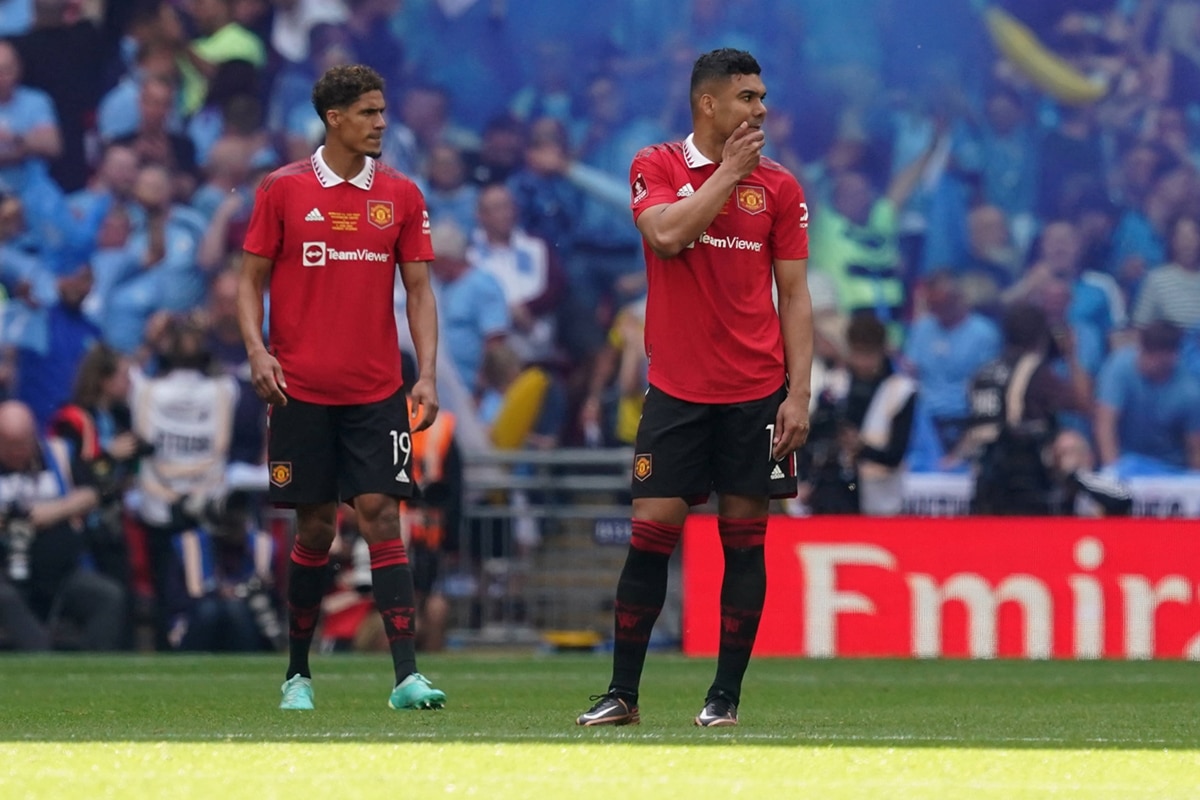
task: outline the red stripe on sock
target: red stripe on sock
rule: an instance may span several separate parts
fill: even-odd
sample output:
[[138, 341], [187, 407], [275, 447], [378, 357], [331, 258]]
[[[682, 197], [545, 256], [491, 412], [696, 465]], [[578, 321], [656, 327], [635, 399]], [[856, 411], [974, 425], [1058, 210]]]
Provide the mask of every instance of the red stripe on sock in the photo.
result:
[[665, 555], [669, 555], [674, 551], [682, 532], [682, 526], [673, 526], [647, 520], [633, 519], [632, 524], [631, 546], [643, 551]]
[[767, 518], [751, 519], [730, 519], [718, 517], [718, 530], [723, 547], [740, 548], [746, 548], [764, 545], [767, 525]]
[[400, 565], [404, 565], [408, 563], [406, 550], [401, 540], [395, 539], [369, 545], [371, 569]]
[[294, 544], [291, 553], [291, 561], [301, 567], [321, 567], [327, 565], [329, 558], [328, 550], [322, 551], [309, 548], [296, 541]]

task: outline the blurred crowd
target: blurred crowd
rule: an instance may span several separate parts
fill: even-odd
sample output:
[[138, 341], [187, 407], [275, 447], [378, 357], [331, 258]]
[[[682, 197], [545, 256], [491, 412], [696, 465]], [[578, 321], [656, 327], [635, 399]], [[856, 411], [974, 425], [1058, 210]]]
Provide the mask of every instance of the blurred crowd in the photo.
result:
[[334, 63], [366, 62], [386, 77], [389, 108], [383, 159], [417, 181], [429, 206], [436, 256], [432, 270], [442, 328], [440, 390], [462, 450], [631, 445], [647, 380], [642, 335], [645, 287], [639, 235], [630, 220], [628, 166], [640, 147], [689, 133], [688, 76], [696, 54], [723, 45], [749, 50], [760, 60], [768, 90], [767, 153], [800, 177], [810, 208], [810, 284], [817, 330], [812, 436], [797, 513], [897, 513], [897, 480], [906, 471], [1022, 472], [1029, 462], [996, 454], [1015, 437], [1047, 468], [1031, 511], [1069, 511], [1079, 485], [1200, 469], [1200, 3], [1195, 0], [1010, 0], [1001, 4], [1068, 67], [1103, 89], [1092, 99], [1056, 95], [1019, 63], [999, 57], [982, 19], [965, 0], [608, 0], [600, 5], [528, 0], [0, 0], [0, 397], [0, 504], [6, 528], [89, 532], [66, 550], [38, 534], [24, 571], [11, 567], [21, 536], [8, 535], [9, 573], [0, 583], [0, 630], [20, 647], [45, 646], [52, 621], [70, 619], [85, 646], [128, 647], [136, 615], [152, 618], [155, 646], [250, 649], [277, 644], [273, 579], [279, 546], [254, 498], [228, 494], [229, 469], [263, 467], [265, 410], [252, 391], [236, 319], [236, 271], [257, 182], [276, 167], [309, 156], [324, 135], [308, 94], [316, 77]]

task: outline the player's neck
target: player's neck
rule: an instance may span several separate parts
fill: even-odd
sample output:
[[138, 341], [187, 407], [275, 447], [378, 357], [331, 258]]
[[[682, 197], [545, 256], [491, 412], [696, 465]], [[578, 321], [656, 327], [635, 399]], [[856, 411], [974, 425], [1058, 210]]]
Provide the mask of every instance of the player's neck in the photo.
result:
[[348, 150], [335, 143], [327, 141], [322, 152], [322, 157], [327, 165], [336, 175], [344, 180], [349, 181], [361, 173], [365, 166], [366, 155]]
[[725, 141], [711, 132], [698, 130], [693, 133], [692, 143], [704, 157], [716, 164], [721, 164]]

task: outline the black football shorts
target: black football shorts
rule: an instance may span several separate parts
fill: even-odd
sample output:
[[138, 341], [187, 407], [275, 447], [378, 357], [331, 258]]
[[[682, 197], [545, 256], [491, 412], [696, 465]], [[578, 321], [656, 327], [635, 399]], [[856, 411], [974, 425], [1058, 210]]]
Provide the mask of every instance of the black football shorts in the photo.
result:
[[410, 498], [413, 493], [411, 468], [412, 446], [405, 395], [402, 389], [391, 396], [375, 403], [356, 405], [326, 405], [309, 403], [290, 398], [285, 406], [271, 406], [268, 421], [268, 461], [270, 482], [269, 497], [273, 503], [288, 506], [350, 500], [361, 494], [379, 493], [398, 498]]
[[681, 497], [693, 505], [705, 502], [711, 493], [778, 498], [795, 496], [798, 489], [795, 453], [778, 462], [771, 456], [777, 410], [787, 394], [784, 387], [760, 400], [726, 404], [700, 404], [677, 399], [652, 386], [647, 392], [636, 440], [633, 466], [632, 493], [634, 497]]

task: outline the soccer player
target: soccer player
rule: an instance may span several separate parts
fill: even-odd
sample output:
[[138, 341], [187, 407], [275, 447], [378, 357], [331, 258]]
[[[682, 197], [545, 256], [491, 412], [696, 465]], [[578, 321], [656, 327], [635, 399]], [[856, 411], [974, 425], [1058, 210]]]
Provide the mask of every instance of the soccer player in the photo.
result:
[[[407, 295], [407, 317], [420, 369], [411, 391], [415, 431], [429, 427], [439, 410], [435, 382], [437, 315], [427, 267], [433, 256], [423, 196], [409, 179], [377, 161], [385, 128], [383, 80], [365, 66], [337, 66], [326, 72], [313, 87], [312, 102], [325, 127], [325, 142], [309, 159], [292, 163], [265, 177], [257, 191], [239, 282], [238, 313], [255, 391], [270, 404], [268, 451], [271, 501], [296, 507], [297, 534], [289, 565], [288, 592], [290, 655], [281, 709], [313, 709], [309, 652], [324, 589], [338, 501], [351, 502], [370, 550], [374, 599], [382, 617], [396, 672], [389, 703], [392, 708], [439, 708], [446, 697], [417, 672], [414, 647], [414, 588], [398, 518], [398, 500], [412, 495], [411, 439], [393, 304], [393, 288], [397, 263]], [[263, 342], [264, 293], [270, 287], [269, 351]]]
[[[576, 721], [581, 726], [638, 724], [638, 693], [648, 642], [665, 597], [668, 564], [690, 507], [716, 491], [725, 568], [720, 600], [721, 631], [716, 675], [694, 724], [704, 726], [737, 725], [742, 682], [761, 617], [766, 585], [764, 547], [769, 499], [797, 493], [794, 451], [807, 439], [812, 351], [812, 309], [806, 281], [807, 209], [798, 181], [778, 164], [762, 156], [766, 90], [755, 58], [742, 50], [720, 49], [700, 56], [692, 70], [690, 99], [694, 130], [685, 141], [659, 144], [641, 150], [631, 165], [632, 211], [643, 240], [648, 280], [645, 335], [650, 385], [636, 439], [633, 469], [632, 539], [616, 591], [614, 662], [609, 690]], [[778, 311], [772, 299], [772, 276], [778, 288]]]

